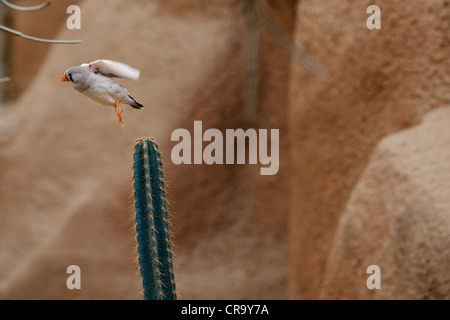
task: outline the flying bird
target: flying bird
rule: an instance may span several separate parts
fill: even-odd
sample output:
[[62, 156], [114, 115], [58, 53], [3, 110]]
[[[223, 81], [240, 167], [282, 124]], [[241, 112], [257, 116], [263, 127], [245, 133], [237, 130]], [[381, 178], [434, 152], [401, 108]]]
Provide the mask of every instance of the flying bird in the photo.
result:
[[140, 109], [144, 106], [136, 101], [123, 86], [114, 81], [113, 77], [138, 80], [140, 75], [140, 71], [125, 64], [109, 60], [101, 59], [88, 64], [86, 63], [72, 67], [65, 71], [60, 82], [69, 81], [75, 89], [101, 104], [115, 106], [115, 112], [119, 119], [119, 123], [124, 127], [122, 116], [123, 111], [120, 107], [121, 104], [127, 104], [136, 109]]

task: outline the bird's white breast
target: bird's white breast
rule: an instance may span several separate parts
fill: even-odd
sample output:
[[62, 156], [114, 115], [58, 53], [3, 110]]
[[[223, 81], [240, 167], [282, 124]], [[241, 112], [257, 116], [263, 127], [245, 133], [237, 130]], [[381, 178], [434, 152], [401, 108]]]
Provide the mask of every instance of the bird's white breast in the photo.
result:
[[125, 88], [120, 85], [109, 78], [103, 76], [97, 75], [92, 75], [88, 80], [88, 84], [85, 90], [81, 91], [86, 95], [92, 99], [102, 104], [114, 106], [117, 98], [121, 103], [126, 96], [127, 92]]

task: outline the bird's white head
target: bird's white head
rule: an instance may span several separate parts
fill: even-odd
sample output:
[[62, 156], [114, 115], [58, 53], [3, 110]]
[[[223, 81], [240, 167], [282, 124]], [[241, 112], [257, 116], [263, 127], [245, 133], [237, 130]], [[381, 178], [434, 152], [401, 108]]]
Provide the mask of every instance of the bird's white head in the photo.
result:
[[88, 71], [86, 67], [78, 66], [74, 66], [65, 71], [61, 79], [61, 82], [69, 81], [73, 83], [74, 84], [79, 84], [79, 83], [85, 76], [85, 75]]

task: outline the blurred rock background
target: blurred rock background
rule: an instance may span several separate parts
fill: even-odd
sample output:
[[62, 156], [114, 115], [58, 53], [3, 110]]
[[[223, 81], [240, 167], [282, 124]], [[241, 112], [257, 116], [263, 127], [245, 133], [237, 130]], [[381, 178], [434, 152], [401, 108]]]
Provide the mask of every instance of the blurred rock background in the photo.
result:
[[[46, 45], [3, 34], [3, 61], [10, 80], [5, 86], [0, 109], [0, 137], [0, 299], [140, 299], [140, 280], [136, 265], [131, 188], [131, 164], [134, 141], [141, 136], [155, 136], [163, 153], [176, 249], [175, 268], [178, 290], [182, 299], [448, 299], [450, 295], [449, 211], [450, 193], [447, 165], [450, 159], [449, 98], [448, 25], [450, 9], [446, 0], [415, 0], [405, 5], [388, 1], [375, 1], [382, 8], [382, 30], [366, 29], [368, 1], [265, 1], [265, 7], [289, 36], [327, 69], [329, 77], [320, 80], [293, 61], [268, 31], [261, 27], [258, 55], [258, 111], [253, 124], [244, 118], [248, 30], [243, 0], [99, 1], [56, 1], [39, 12], [18, 12], [2, 7], [3, 24], [30, 35], [57, 39], [82, 39], [81, 45]], [[170, 134], [179, 127], [192, 131], [194, 120], [203, 120], [203, 129], [264, 128], [280, 129], [280, 172], [274, 176], [259, 176], [259, 165], [172, 165]], [[121, 128], [112, 109], [97, 104], [58, 80], [68, 67], [102, 58], [122, 61], [142, 70], [140, 81], [120, 80], [145, 107], [141, 110], [124, 109], [125, 128]], [[69, 291], [66, 287], [66, 268], [73, 263], [82, 267], [82, 290]], [[67, 5], [78, 4], [82, 12], [82, 30], [66, 29]], [[379, 265], [382, 273], [382, 290], [370, 291], [366, 286], [368, 265]], [[33, 5], [39, 1], [17, 1], [17, 5]]]

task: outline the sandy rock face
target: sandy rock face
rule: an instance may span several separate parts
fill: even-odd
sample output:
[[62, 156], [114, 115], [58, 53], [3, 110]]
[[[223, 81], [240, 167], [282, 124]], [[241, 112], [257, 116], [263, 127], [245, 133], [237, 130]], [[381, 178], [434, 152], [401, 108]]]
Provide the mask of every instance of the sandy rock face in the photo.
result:
[[[175, 245], [175, 270], [178, 292], [184, 299], [423, 298], [449, 298], [449, 227], [448, 216], [449, 110], [448, 73], [450, 69], [448, 30], [450, 7], [445, 0], [414, 0], [405, 5], [387, 0], [376, 1], [382, 11], [382, 30], [367, 30], [367, 1], [266, 1], [268, 9], [284, 32], [302, 47], [328, 71], [326, 79], [317, 78], [295, 63], [262, 26], [258, 71], [258, 112], [253, 124], [244, 119], [246, 27], [242, 0], [176, 0], [170, 1], [100, 0], [78, 2], [82, 11], [82, 30], [68, 31], [59, 13], [65, 6], [60, 3], [49, 15], [58, 19], [44, 25], [61, 27], [59, 33], [36, 32], [36, 36], [83, 40], [80, 46], [59, 45], [44, 47], [15, 39], [14, 76], [16, 94], [26, 87], [19, 99], [0, 108], [0, 137], [0, 299], [140, 299], [141, 285], [136, 263], [131, 183], [134, 140], [147, 135], [155, 138], [162, 153]], [[280, 129], [279, 174], [261, 177], [259, 165], [175, 165], [171, 159], [171, 132], [182, 127], [193, 133], [193, 123], [201, 119], [204, 129]], [[140, 110], [124, 107], [125, 129], [119, 125], [113, 109], [93, 102], [58, 80], [68, 67], [102, 58], [124, 62], [141, 70], [140, 81], [119, 80], [145, 108]], [[82, 290], [68, 290], [66, 268], [71, 265], [81, 266]], [[366, 268], [377, 264], [381, 270], [381, 290], [368, 290]], [[16, 25], [31, 35], [33, 21], [22, 18]], [[35, 48], [37, 55], [21, 64]]]
[[[286, 222], [288, 211], [288, 140], [280, 139], [282, 153], [279, 174], [265, 178], [259, 175], [260, 166], [249, 165], [229, 166], [186, 165], [176, 166], [171, 162], [171, 133], [180, 127], [193, 131], [194, 120], [203, 120], [203, 128], [233, 129], [250, 127], [243, 119], [243, 46], [245, 30], [240, 4], [233, 1], [174, 1], [167, 5], [165, 1], [131, 1], [81, 1], [82, 29], [76, 36], [84, 42], [78, 46], [52, 46], [38, 74], [20, 100], [0, 110], [13, 129], [13, 134], [1, 138], [0, 200], [1, 204], [0, 298], [85, 299], [140, 299], [141, 286], [136, 264], [131, 192], [131, 163], [135, 139], [152, 135], [160, 145], [167, 180], [169, 207], [172, 217], [175, 246], [175, 271], [179, 293], [184, 299], [244, 298], [287, 298], [287, 267]], [[110, 59], [127, 63], [141, 70], [140, 81], [119, 80], [144, 107], [141, 111], [124, 107], [125, 128], [121, 128], [112, 108], [99, 105], [58, 80], [68, 67], [101, 58]], [[285, 54], [267, 35], [263, 35], [261, 47], [261, 101], [256, 128], [277, 128], [286, 136], [286, 116], [290, 63]], [[273, 12], [287, 32], [293, 28], [295, 1], [273, 7]], [[66, 268], [71, 265], [81, 266], [82, 290], [68, 290]], [[70, 39], [74, 34], [64, 26], [55, 38]]]
[[[450, 197], [450, 167], [449, 163], [450, 153], [450, 108], [444, 108], [434, 111], [425, 117], [424, 122], [416, 127], [389, 136], [382, 140], [372, 156], [368, 165], [352, 193], [343, 215], [339, 222], [337, 233], [327, 264], [322, 294], [322, 298], [331, 299], [444, 299], [450, 295], [450, 253], [448, 249], [450, 242], [450, 225], [448, 213]], [[379, 265], [381, 272], [381, 290], [367, 290], [366, 285], [366, 268], [371, 265]]]
[[449, 61], [446, 57], [450, 45], [445, 32], [450, 12], [447, 1], [428, 1], [416, 0], [405, 6], [389, 1], [378, 1], [382, 14], [382, 30], [368, 30], [366, 26], [368, 2], [338, 2], [302, 1], [297, 10], [296, 41], [305, 45], [309, 52], [329, 70], [328, 81], [322, 82], [309, 76], [302, 70], [296, 69], [291, 78], [291, 92], [289, 110], [289, 121], [292, 150], [292, 193], [289, 223], [290, 271], [290, 293], [293, 298], [316, 298], [320, 296], [328, 255], [333, 245], [338, 222], [347, 205], [349, 197], [367, 165], [375, 146], [387, 135], [417, 124], [428, 110], [447, 105], [449, 97], [448, 83]]

